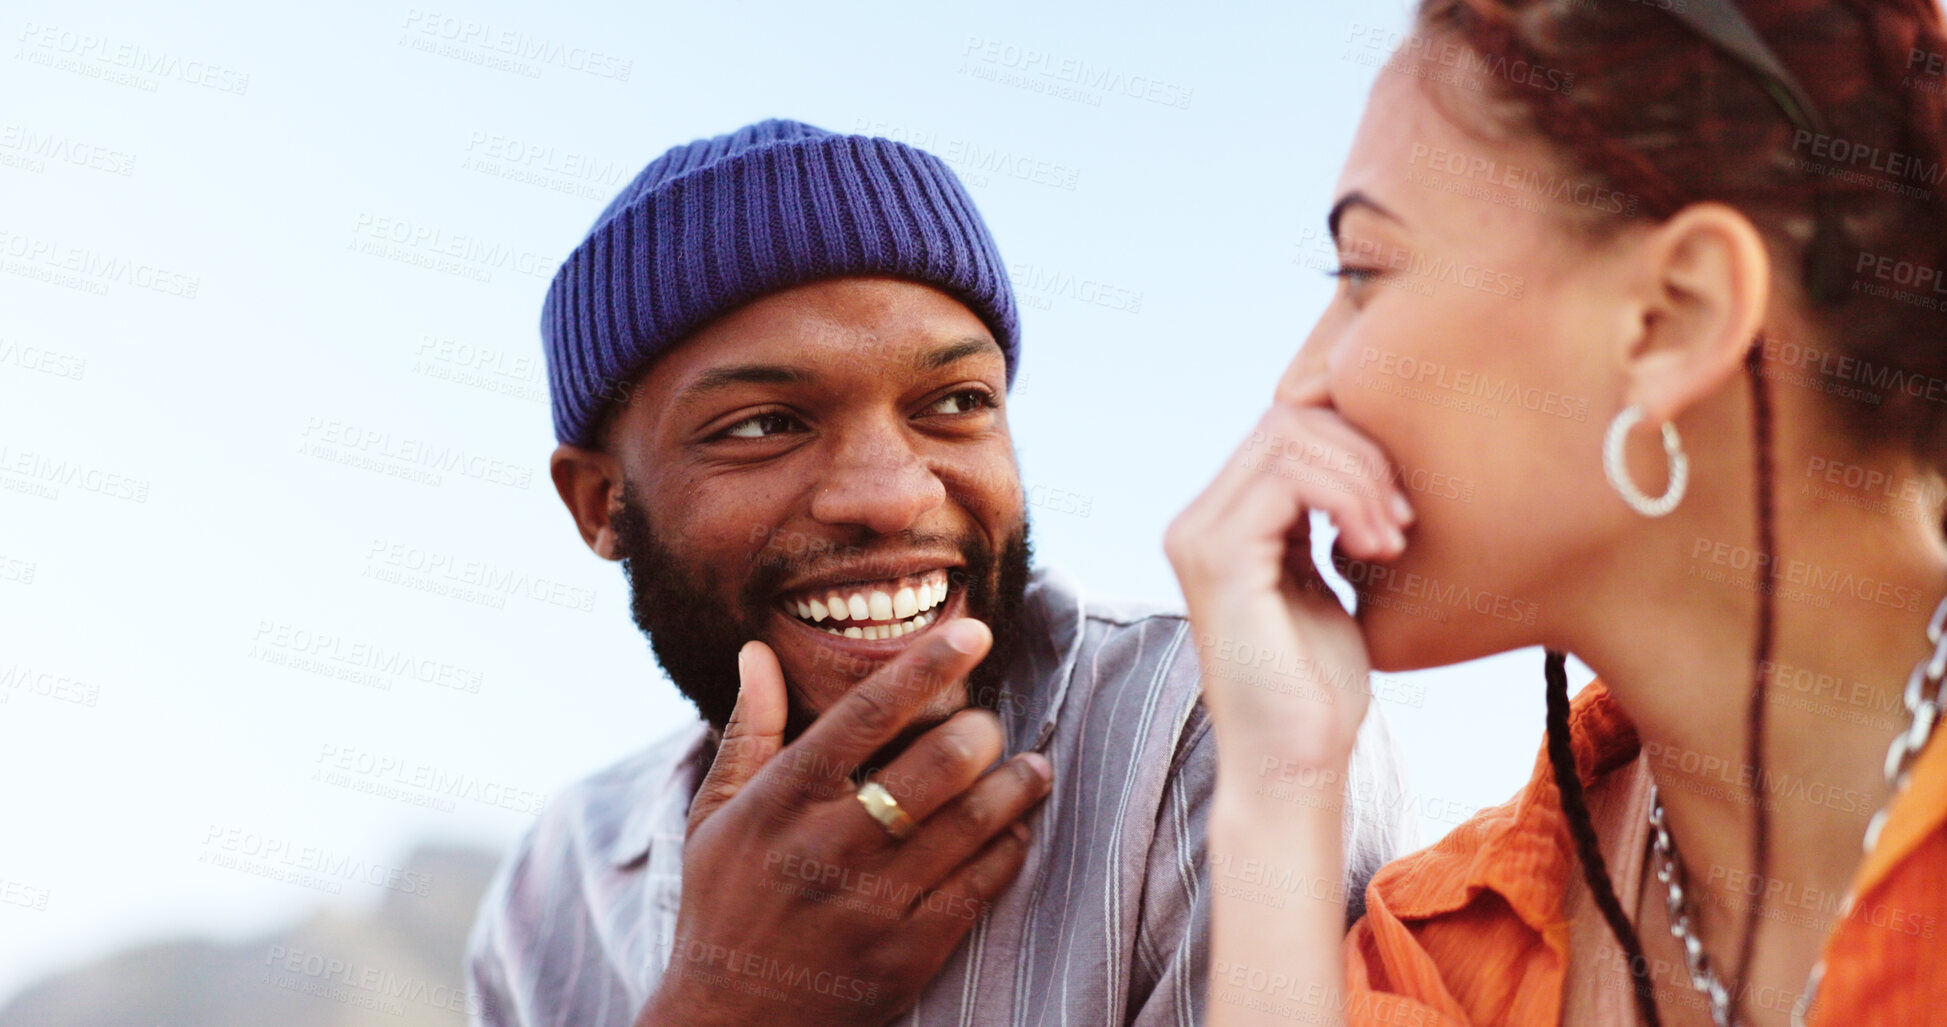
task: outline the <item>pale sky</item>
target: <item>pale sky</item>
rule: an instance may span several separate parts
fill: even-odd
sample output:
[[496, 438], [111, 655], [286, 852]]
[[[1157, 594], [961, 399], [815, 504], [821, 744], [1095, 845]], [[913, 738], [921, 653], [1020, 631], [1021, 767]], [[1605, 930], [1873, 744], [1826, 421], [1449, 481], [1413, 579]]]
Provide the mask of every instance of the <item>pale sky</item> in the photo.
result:
[[[28, 0], [0, 29], [0, 638], [0, 1002], [40, 975], [145, 940], [189, 934], [240, 939], [326, 906], [369, 907], [414, 844], [435, 838], [507, 847], [564, 785], [656, 740], [690, 715], [628, 620], [621, 571], [587, 553], [546, 481], [551, 432], [535, 322], [549, 275], [618, 187], [666, 147], [773, 115], [907, 140], [946, 157], [979, 203], [1021, 290], [1024, 357], [1010, 416], [1031, 498], [1038, 554], [1096, 595], [1180, 603], [1159, 542], [1164, 527], [1247, 431], [1330, 291], [1316, 240], [1373, 72], [1373, 44], [1406, 23], [1401, 0], [1195, 5], [984, 3], [949, 13], [891, 1], [846, 4], [350, 3], [324, 9], [201, 1], [194, 17], [130, 2]], [[1542, 733], [1538, 652], [1390, 679], [1381, 705], [1408, 752], [1427, 841], [1525, 781]], [[414, 457], [443, 450], [464, 458], [431, 471]]]

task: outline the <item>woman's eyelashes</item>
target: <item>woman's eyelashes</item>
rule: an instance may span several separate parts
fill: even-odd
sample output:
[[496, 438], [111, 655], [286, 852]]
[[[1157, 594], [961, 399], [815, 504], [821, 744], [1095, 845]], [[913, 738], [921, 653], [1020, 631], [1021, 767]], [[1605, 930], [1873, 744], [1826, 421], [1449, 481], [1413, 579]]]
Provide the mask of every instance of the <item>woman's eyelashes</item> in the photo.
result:
[[1364, 295], [1367, 289], [1381, 273], [1380, 269], [1349, 265], [1342, 265], [1332, 270], [1326, 271], [1327, 275], [1338, 280], [1347, 297], [1357, 303]]

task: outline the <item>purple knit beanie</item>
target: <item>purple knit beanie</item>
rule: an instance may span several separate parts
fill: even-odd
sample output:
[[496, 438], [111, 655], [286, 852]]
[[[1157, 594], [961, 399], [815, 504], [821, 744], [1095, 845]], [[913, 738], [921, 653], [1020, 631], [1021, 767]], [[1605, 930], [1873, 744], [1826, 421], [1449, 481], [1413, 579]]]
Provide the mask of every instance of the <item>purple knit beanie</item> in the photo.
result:
[[611, 202], [558, 270], [547, 292], [541, 319], [556, 437], [562, 443], [593, 447], [602, 417], [653, 357], [717, 317], [766, 294], [815, 280], [858, 275], [888, 275], [932, 285], [956, 297], [987, 324], [1005, 355], [1010, 386], [1017, 366], [1018, 322], [1014, 297], [996, 246], [960, 181], [939, 157], [893, 140], [835, 133], [791, 120], [769, 120], [672, 149], [652, 162]]

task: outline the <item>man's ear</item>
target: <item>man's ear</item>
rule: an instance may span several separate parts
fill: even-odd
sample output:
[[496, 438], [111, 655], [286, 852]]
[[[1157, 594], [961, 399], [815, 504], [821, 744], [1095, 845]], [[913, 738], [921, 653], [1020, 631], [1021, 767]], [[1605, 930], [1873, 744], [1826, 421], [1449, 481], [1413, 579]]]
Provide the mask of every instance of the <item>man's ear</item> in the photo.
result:
[[1738, 371], [1765, 318], [1770, 288], [1771, 261], [1762, 237], [1748, 218], [1732, 207], [1718, 203], [1699, 203], [1685, 208], [1642, 238], [1638, 257], [1642, 262], [1640, 327], [1624, 358], [1629, 379], [1627, 401], [1645, 407], [1644, 424], [1652, 428], [1673, 418], [1720, 387]]
[[550, 473], [558, 494], [574, 519], [584, 542], [599, 556], [608, 560], [619, 560], [613, 517], [622, 504], [623, 481], [619, 460], [604, 452], [564, 444], [557, 447], [550, 458]]

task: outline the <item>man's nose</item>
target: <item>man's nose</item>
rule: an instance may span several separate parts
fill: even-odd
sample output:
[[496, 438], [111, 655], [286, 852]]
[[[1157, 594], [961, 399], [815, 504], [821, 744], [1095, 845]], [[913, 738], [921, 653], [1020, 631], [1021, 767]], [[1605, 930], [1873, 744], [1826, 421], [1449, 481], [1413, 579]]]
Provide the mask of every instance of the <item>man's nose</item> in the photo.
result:
[[862, 526], [876, 534], [891, 534], [911, 529], [922, 515], [945, 502], [944, 484], [924, 460], [896, 431], [880, 431], [845, 439], [836, 447], [831, 464], [813, 496], [811, 511], [814, 519], [826, 524]]

